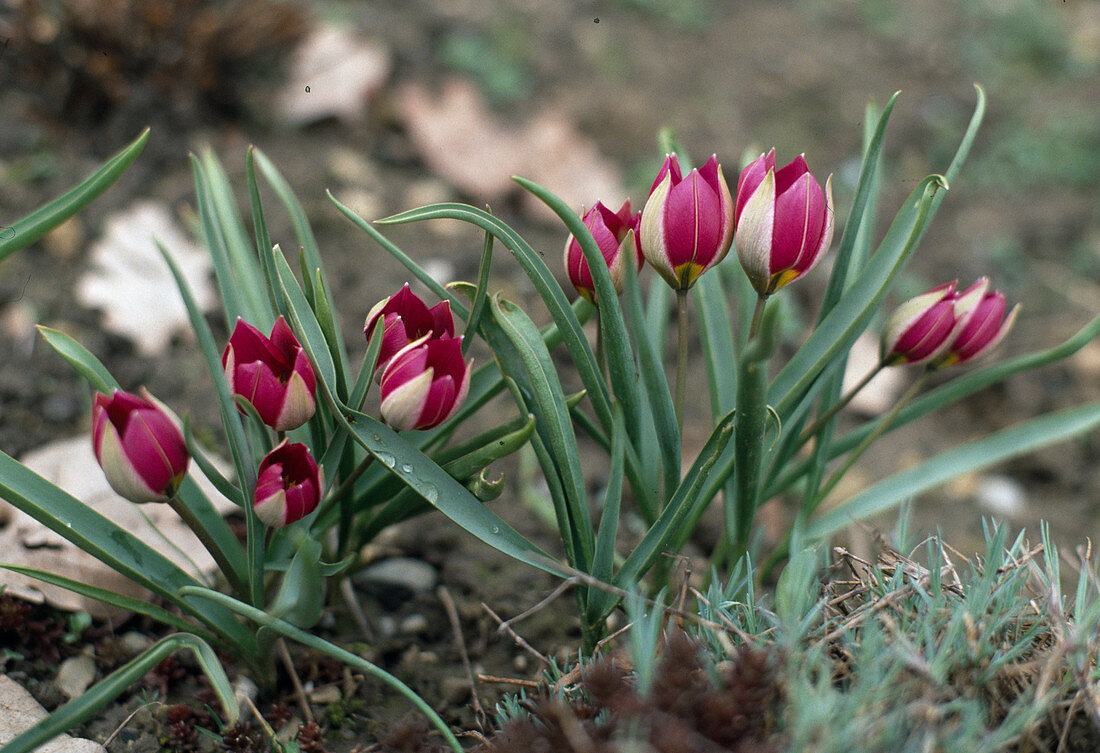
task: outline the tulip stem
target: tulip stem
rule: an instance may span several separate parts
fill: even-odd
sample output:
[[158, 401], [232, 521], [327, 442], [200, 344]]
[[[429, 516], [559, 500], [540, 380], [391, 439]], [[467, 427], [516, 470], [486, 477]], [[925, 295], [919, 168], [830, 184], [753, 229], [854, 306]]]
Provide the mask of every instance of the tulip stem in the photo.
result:
[[757, 299], [753, 315], [750, 326], [748, 337], [750, 341], [755, 337], [759, 329], [762, 319], [768, 296], [762, 295]]
[[688, 308], [687, 289], [677, 289], [678, 319], [678, 348], [676, 382], [674, 405], [674, 409], [681, 437], [683, 433], [684, 415], [684, 405], [686, 386], [686, 379], [688, 347]]
[[803, 432], [798, 441], [799, 446], [803, 445], [814, 436], [841, 410], [886, 366], [885, 362], [881, 361], [871, 370], [846, 394], [835, 404], [818, 417], [814, 423]]
[[178, 496], [174, 495], [167, 500], [171, 507], [194, 533], [213, 558], [235, 593], [243, 597], [248, 594], [245, 584], [241, 582], [231, 564], [217, 545], [213, 538], [186, 504]]

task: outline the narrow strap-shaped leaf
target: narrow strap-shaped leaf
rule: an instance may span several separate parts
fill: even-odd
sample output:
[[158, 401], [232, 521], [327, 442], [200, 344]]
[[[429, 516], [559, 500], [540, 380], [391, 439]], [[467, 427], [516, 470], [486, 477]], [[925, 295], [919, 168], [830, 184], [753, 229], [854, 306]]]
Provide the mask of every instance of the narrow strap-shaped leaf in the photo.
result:
[[[257, 467], [254, 463], [237, 406], [229, 390], [213, 335], [202, 313], [198, 308], [187, 284], [175, 263], [163, 248], [157, 245], [175, 280], [186, 309], [214, 386], [231, 456], [245, 502], [251, 498], [255, 484]], [[262, 603], [263, 543], [263, 529], [249, 503], [242, 506], [245, 514], [247, 530], [247, 580], [251, 591], [250, 598], [256, 603]]]
[[248, 185], [257, 255], [266, 283], [265, 288], [273, 311], [280, 314], [286, 314], [285, 303], [281, 298], [276, 276], [270, 261], [270, 251], [273, 245], [268, 229], [259, 189], [255, 166], [255, 147], [250, 146], [246, 155], [246, 173]]
[[560, 286], [542, 259], [515, 230], [492, 215], [467, 205], [456, 203], [442, 203], [407, 211], [376, 222], [380, 224], [400, 224], [417, 221], [443, 218], [464, 220], [492, 233], [512, 253], [530, 279], [547, 307], [572, 358], [601, 425], [608, 431], [611, 422], [610, 399], [607, 387], [599, 373], [594, 354], [582, 330], [576, 315]]
[[473, 342], [473, 335], [478, 332], [478, 328], [482, 317], [488, 305], [488, 285], [490, 277], [494, 237], [490, 232], [485, 231], [482, 253], [479, 263], [477, 285], [471, 306], [470, 317], [467, 324], [466, 333], [462, 346], [464, 356]]
[[189, 419], [184, 417], [184, 434], [187, 447], [192, 458], [196, 463], [205, 477], [210, 481], [217, 491], [239, 507], [243, 507], [243, 500], [240, 489], [234, 486], [214, 465], [205, 455], [204, 451], [198, 444], [194, 436]]
[[822, 304], [818, 319], [819, 324], [840, 298], [849, 283], [849, 270], [858, 274], [861, 259], [853, 259], [857, 237], [864, 223], [874, 219], [866, 211], [873, 201], [885, 132], [889, 118], [901, 92], [896, 92], [887, 103], [878, 119], [869, 143], [865, 145], [855, 196], [842, 235]]
[[58, 330], [41, 325], [37, 325], [38, 330], [46, 342], [83, 377], [88, 381], [93, 390], [106, 394], [119, 387], [118, 383], [101, 361], [74, 339]]
[[298, 284], [280, 249], [277, 245], [272, 255], [274, 266], [283, 295], [286, 297], [296, 332], [299, 336], [324, 386], [336, 396], [335, 388], [337, 381], [335, 368], [324, 333], [302, 288]]
[[377, 367], [383, 339], [383, 333], [385, 325], [384, 317], [379, 317], [373, 332], [367, 339], [368, 346], [357, 377], [352, 389], [348, 404], [356, 409], [360, 408], [368, 393], [373, 380], [374, 373]]
[[735, 412], [731, 411], [719, 421], [701, 451], [662, 512], [658, 520], [647, 532], [633, 551], [629, 554], [615, 577], [615, 586], [626, 587], [637, 581], [652, 565], [656, 559], [681, 532], [685, 521], [698, 500], [708, 474], [732, 437]]
[[299, 643], [336, 659], [387, 684], [407, 699], [431, 721], [456, 753], [463, 753], [462, 746], [436, 712], [410, 688], [392, 675], [362, 658], [331, 643], [225, 595], [208, 589], [189, 589], [190, 592], [232, 610], [263, 627], [273, 630]]
[[176, 592], [184, 585], [201, 585], [194, 578], [144, 542], [82, 502], [0, 451], [0, 496], [15, 507], [121, 574], [173, 603], [222, 634], [231, 642], [244, 647], [251, 645], [251, 636], [230, 616], [223, 612], [209, 612], [178, 596]]
[[333, 196], [329, 190], [326, 194], [339, 211], [355, 225], [366, 233], [440, 299], [450, 301], [452, 312], [464, 320], [469, 320], [470, 311], [460, 298], [445, 288], [401, 249], [390, 241], [371, 224]]
[[137, 138], [79, 184], [61, 196], [50, 201], [30, 214], [15, 222], [0, 235], [0, 262], [17, 251], [30, 245], [80, 211], [113, 184], [117, 179], [133, 162], [142, 151], [148, 139], [150, 129], [146, 128]]
[[958, 476], [978, 471], [1006, 460], [1073, 437], [1100, 426], [1100, 402], [1095, 402], [1035, 418], [945, 452], [912, 468], [884, 479], [810, 522], [805, 535], [817, 539], [825, 538], [846, 527], [852, 522], [891, 508], [903, 501]]
[[234, 725], [239, 717], [239, 708], [231, 685], [214, 652], [204, 640], [189, 633], [176, 633], [160, 640], [142, 654], [111, 674], [76, 698], [57, 709], [47, 717], [13, 739], [4, 746], [3, 753], [30, 753], [71, 728], [91, 718], [134, 685], [160, 662], [180, 648], [186, 648], [194, 653], [200, 667], [209, 680], [225, 711], [228, 724]]
[[[581, 248], [593, 280], [596, 299], [600, 313], [599, 321], [607, 360], [608, 373], [614, 393], [623, 406], [627, 431], [632, 443], [637, 445], [643, 441], [643, 433], [649, 429], [639, 419], [643, 415], [639, 407], [643, 398], [638, 383], [638, 368], [616, 289], [605, 260], [590, 231], [581, 218], [559, 197], [547, 189], [525, 178], [513, 176], [513, 180], [544, 203], [562, 220]], [[658, 436], [662, 442], [663, 458], [667, 477], [674, 474], [678, 482], [679, 470], [679, 431], [668, 436], [662, 401], [651, 396], [651, 408], [657, 424]], [[645, 376], [652, 380], [663, 379], [663, 369], [645, 370]], [[670, 472], [668, 467], [674, 454], [676, 459], [675, 468]], [[671, 427], [678, 427], [673, 415]], [[633, 255], [627, 252], [626, 256], [632, 263]], [[554, 286], [560, 293], [561, 287], [554, 282]], [[671, 406], [671, 396], [666, 400]], [[601, 418], [606, 428], [607, 422]]]
[[[612, 582], [622, 495], [625, 457], [625, 424], [620, 405], [614, 403], [610, 467], [591, 571], [592, 576], [606, 583]], [[608, 611], [607, 602], [613, 599], [611, 594], [599, 588], [589, 588], [587, 596], [586, 613], [591, 618], [598, 620]]]
[[205, 170], [197, 157], [193, 153], [190, 157], [196, 186], [196, 193], [201, 231], [203, 242], [210, 254], [227, 322], [231, 327], [238, 317], [250, 322], [255, 320], [254, 312], [250, 311], [242, 290], [243, 286], [235, 275], [222, 229], [218, 223]]
[[[624, 292], [624, 307], [632, 329], [643, 383], [646, 391], [647, 404], [633, 406], [632, 410], [644, 419], [636, 423], [645, 428], [641, 436], [632, 438], [636, 447], [640, 441], [639, 454], [646, 458], [652, 451], [643, 446], [655, 443], [659, 452], [665, 497], [679, 484], [681, 469], [681, 438], [680, 429], [660, 350], [654, 347], [645, 330], [646, 326], [633, 254], [626, 254], [623, 262]], [[623, 404], [624, 411], [631, 408]]]
[[663, 358], [668, 340], [668, 329], [673, 303], [673, 293], [671, 287], [661, 281], [655, 280], [649, 285], [646, 306], [646, 325], [645, 330], [650, 340], [653, 350]]
[[324, 275], [320, 269], [314, 269], [314, 311], [329, 348], [330, 355], [335, 364], [336, 383], [337, 393], [342, 401], [347, 401], [347, 380], [349, 374], [345, 349], [339, 338], [331, 297], [324, 279]]
[[133, 598], [119, 593], [81, 582], [36, 568], [9, 564], [0, 564], [1, 568], [37, 579], [43, 582], [130, 612], [146, 616], [163, 624], [181, 631], [190, 632], [208, 642], [214, 643], [225, 649], [233, 648], [220, 637], [207, 631], [175, 614], [144, 599]]
[[[485, 444], [449, 461], [440, 463], [448, 475], [464, 484], [477, 477], [490, 463], [515, 451], [532, 438], [536, 418], [530, 413], [525, 417], [519, 417], [524, 422], [514, 430], [498, 436]], [[407, 487], [391, 496], [383, 508], [357, 531], [356, 542], [360, 546], [369, 542], [386, 527], [423, 513], [432, 508], [413, 491]]]
[[204, 174], [212, 208], [221, 233], [230, 266], [250, 324], [268, 331], [274, 323], [275, 317], [271, 304], [264, 293], [265, 286], [263, 272], [248, 236], [227, 176], [215, 153], [205, 148], [199, 158]]
[[525, 384], [531, 392], [528, 399], [529, 410], [536, 416], [536, 430], [554, 459], [556, 470], [561, 478], [567, 506], [568, 523], [573, 531], [578, 548], [574, 553], [573, 565], [586, 572], [590, 569], [594, 548], [594, 538], [580, 458], [565, 396], [549, 353], [536, 326], [518, 306], [495, 295], [491, 300], [491, 309], [494, 319], [513, 346], [526, 376]]
[[[318, 245], [307, 217], [301, 206], [286, 180], [271, 161], [258, 148], [254, 150], [256, 163], [277, 197], [284, 207], [292, 224], [297, 242], [304, 253], [310, 269], [320, 269], [327, 288], [331, 288], [324, 273]], [[338, 349], [344, 349], [344, 339], [339, 328], [339, 323], [334, 321]], [[341, 350], [340, 364], [346, 364], [348, 359], [345, 351]], [[303, 278], [303, 286], [312, 287], [312, 277]]]

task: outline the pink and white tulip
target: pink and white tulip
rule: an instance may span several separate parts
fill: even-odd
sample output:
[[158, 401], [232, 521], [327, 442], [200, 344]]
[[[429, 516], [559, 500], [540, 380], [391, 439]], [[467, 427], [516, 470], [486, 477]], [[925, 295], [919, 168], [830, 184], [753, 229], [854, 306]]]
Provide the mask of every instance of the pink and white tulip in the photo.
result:
[[716, 156], [712, 155], [702, 168], [693, 169], [686, 178], [682, 177], [677, 155], [668, 154], [656, 179], [643, 211], [640, 225], [641, 247], [645, 258], [670, 286], [679, 291], [689, 289], [701, 274], [721, 261], [729, 251], [734, 237], [734, 208], [732, 198]]
[[380, 413], [386, 424], [399, 431], [408, 431], [435, 427], [452, 416], [464, 403], [469, 389], [471, 372], [470, 365], [464, 361], [461, 349], [462, 338], [431, 339], [426, 337], [413, 342], [394, 355], [383, 372], [380, 383], [381, 397]]
[[441, 339], [454, 336], [455, 328], [449, 301], [444, 301], [429, 309], [423, 301], [411, 291], [407, 282], [399, 292], [377, 303], [368, 314], [365, 322], [364, 333], [369, 342], [379, 317], [384, 321], [381, 347], [375, 370], [375, 375], [380, 375], [395, 354], [410, 343], [425, 336]]
[[185, 476], [190, 459], [177, 416], [142, 388], [140, 396], [114, 389], [110, 396], [96, 392], [92, 409], [92, 437], [94, 454], [110, 486], [121, 496], [135, 503], [165, 501], [175, 494]]
[[897, 308], [887, 321], [880, 342], [880, 359], [884, 365], [917, 364], [933, 360], [942, 354], [952, 342], [965, 320], [956, 317], [956, 298], [957, 280], [936, 287], [907, 301]]
[[[632, 214], [628, 199], [616, 213], [599, 202], [583, 216], [583, 222], [592, 234], [608, 268], [617, 293], [621, 293], [623, 288], [623, 264], [628, 254], [633, 253], [635, 269], [639, 269], [645, 261], [639, 239], [640, 212]], [[565, 266], [569, 279], [579, 294], [591, 302], [595, 302], [595, 288], [590, 268], [578, 241], [571, 234], [566, 241], [564, 253]]]
[[1019, 310], [1019, 303], [1006, 313], [1006, 299], [1000, 291], [988, 288], [988, 280], [982, 277], [969, 290], [969, 300], [962, 302], [967, 293], [961, 294], [956, 305], [965, 309], [966, 320], [946, 350], [934, 366], [940, 368], [969, 361], [995, 348], [1004, 338], [1013, 325]]
[[305, 352], [281, 315], [276, 321], [269, 338], [239, 317], [222, 358], [222, 364], [231, 390], [251, 403], [263, 422], [277, 431], [285, 431], [299, 427], [312, 417], [316, 408], [315, 401], [316, 379], [314, 370]]
[[757, 293], [766, 297], [809, 272], [820, 260], [832, 241], [834, 222], [830, 176], [823, 191], [811, 173], [802, 155], [777, 171], [774, 149], [746, 166], [739, 177], [735, 210], [735, 241], [742, 266]]
[[315, 510], [319, 503], [323, 489], [321, 471], [305, 444], [283, 441], [264, 457], [259, 466], [253, 500], [253, 509], [257, 517], [268, 527], [282, 527], [298, 521]]

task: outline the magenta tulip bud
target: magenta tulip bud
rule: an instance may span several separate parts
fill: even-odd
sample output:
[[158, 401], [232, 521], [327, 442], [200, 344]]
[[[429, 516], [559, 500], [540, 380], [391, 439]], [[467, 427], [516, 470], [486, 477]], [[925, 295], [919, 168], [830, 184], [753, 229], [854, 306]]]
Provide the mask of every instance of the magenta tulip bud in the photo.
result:
[[834, 226], [830, 175], [823, 191], [809, 170], [803, 155], [776, 171], [774, 149], [746, 166], [739, 177], [735, 212], [736, 222], [736, 244], [741, 263], [754, 288], [760, 296], [768, 296], [807, 273], [817, 264], [831, 243]]
[[399, 431], [433, 428], [451, 417], [465, 401], [470, 385], [470, 365], [463, 361], [461, 346], [462, 338], [431, 339], [424, 337], [406, 346], [391, 359], [381, 377], [381, 399], [380, 412], [385, 423]]
[[[632, 214], [628, 199], [616, 214], [599, 202], [583, 216], [583, 222], [592, 234], [608, 268], [617, 293], [621, 293], [623, 286], [623, 265], [628, 253], [634, 253], [635, 270], [640, 268], [644, 262], [638, 231], [641, 213]], [[589, 266], [578, 241], [571, 234], [566, 241], [564, 255], [565, 267], [570, 280], [578, 293], [589, 301], [595, 303], [595, 293], [594, 284]]]
[[1005, 315], [1006, 299], [1000, 291], [988, 288], [988, 279], [982, 278], [958, 297], [956, 306], [965, 312], [966, 320], [940, 359], [933, 364], [937, 369], [969, 361], [995, 348], [1004, 338], [1013, 325], [1019, 310], [1019, 303]]
[[316, 509], [319, 503], [323, 489], [321, 471], [305, 444], [283, 441], [262, 459], [259, 466], [254, 494], [253, 508], [256, 515], [268, 527], [282, 527], [298, 521]]
[[143, 389], [136, 395], [115, 389], [110, 396], [96, 392], [92, 412], [92, 437], [94, 454], [110, 485], [119, 495], [133, 502], [166, 501], [175, 494], [185, 476], [190, 458], [177, 417], [165, 406]]
[[690, 288], [701, 274], [722, 260], [731, 248], [734, 231], [732, 198], [716, 156], [712, 155], [702, 168], [694, 169], [683, 179], [677, 156], [669, 153], [656, 179], [643, 211], [640, 225], [641, 245], [645, 258], [674, 289], [681, 291]]
[[379, 376], [395, 354], [410, 343], [423, 337], [441, 338], [454, 337], [455, 328], [449, 301], [444, 301], [429, 309], [423, 301], [411, 291], [409, 284], [405, 283], [401, 290], [376, 304], [366, 318], [364, 332], [369, 342], [379, 317], [383, 317], [383, 339], [374, 373]]
[[903, 303], [886, 322], [880, 343], [880, 355], [883, 365], [916, 364], [933, 360], [943, 354], [965, 321], [956, 317], [956, 280], [936, 287]]
[[239, 318], [222, 357], [222, 363], [231, 391], [249, 401], [265, 424], [278, 431], [286, 431], [301, 426], [314, 415], [316, 380], [314, 370], [305, 352], [281, 315], [273, 326], [270, 338], [251, 325]]

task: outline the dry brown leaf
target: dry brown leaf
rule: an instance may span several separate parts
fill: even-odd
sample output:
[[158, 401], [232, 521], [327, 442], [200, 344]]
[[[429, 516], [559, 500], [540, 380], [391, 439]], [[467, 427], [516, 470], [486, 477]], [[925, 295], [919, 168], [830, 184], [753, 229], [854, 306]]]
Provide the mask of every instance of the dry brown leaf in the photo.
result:
[[210, 277], [212, 262], [207, 252], [195, 244], [179, 229], [166, 206], [152, 201], [140, 201], [129, 208], [108, 218], [105, 224], [103, 237], [93, 246], [90, 257], [91, 269], [79, 280], [76, 291], [77, 300], [86, 307], [102, 309], [104, 328], [133, 340], [143, 355], [152, 356], [161, 353], [174, 334], [191, 335], [192, 331], [186, 310], [169, 269], [157, 249], [155, 239], [165, 248], [179, 268], [201, 310], [211, 310], [216, 300]]
[[[89, 437], [84, 436], [58, 441], [27, 454], [22, 460], [24, 464], [134, 535], [188, 572], [203, 579], [216, 571], [216, 564], [198, 539], [167, 504], [136, 505], [118, 496], [108, 485], [94, 458]], [[0, 557], [5, 564], [33, 567], [136, 598], [149, 599], [149, 592], [21, 511], [0, 500], [0, 504], [11, 512], [10, 522], [0, 532]], [[0, 583], [5, 592], [35, 603], [47, 602], [66, 611], [84, 611], [98, 618], [119, 617], [126, 612], [58, 587], [5, 570], [0, 570]], [[234, 509], [235, 505], [216, 491], [204, 476], [193, 468], [191, 473], [222, 515]]]
[[[620, 171], [613, 163], [601, 155], [597, 146], [560, 113], [549, 111], [536, 112], [520, 122], [508, 123], [491, 111], [474, 85], [464, 80], [452, 79], [445, 83], [439, 96], [418, 84], [407, 85], [397, 98], [399, 112], [407, 127], [412, 141], [430, 168], [479, 202], [495, 202], [519, 189], [511, 179], [514, 174], [527, 178], [551, 190], [576, 209], [592, 206], [598, 200], [617, 208], [625, 198]], [[546, 218], [554, 218], [553, 213], [535, 198], [525, 195], [524, 202], [528, 208]]]
[[389, 77], [391, 66], [389, 50], [378, 43], [366, 40], [343, 28], [322, 24], [300, 43], [293, 56], [287, 82], [275, 98], [275, 114], [284, 121], [294, 125], [306, 124], [333, 117], [346, 121], [355, 121], [360, 117], [369, 98], [384, 86]]

